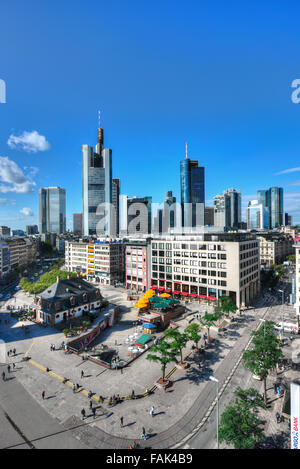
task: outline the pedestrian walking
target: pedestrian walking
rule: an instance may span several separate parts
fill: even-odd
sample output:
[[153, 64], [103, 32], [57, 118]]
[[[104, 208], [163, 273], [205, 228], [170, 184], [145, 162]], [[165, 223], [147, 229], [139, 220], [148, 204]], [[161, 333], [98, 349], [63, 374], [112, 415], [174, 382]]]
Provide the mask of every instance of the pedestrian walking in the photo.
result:
[[94, 420], [96, 417], [96, 407], [93, 407], [92, 410]]
[[5, 372], [3, 372], [2, 375], [2, 380], [5, 381]]
[[134, 390], [132, 390], [131, 397], [131, 399], [134, 399], [135, 398], [135, 394]]
[[42, 398], [44, 401], [45, 397], [45, 391], [43, 391], [42, 394]]
[[14, 357], [16, 354], [16, 349], [14, 347], [13, 351]]
[[15, 369], [15, 364], [13, 362], [12, 366], [13, 364], [13, 369]]
[[84, 407], [81, 411], [82, 419], [83, 421], [86, 415]]
[[89, 405], [89, 406], [92, 411], [93, 405], [93, 403], [91, 399]]
[[141, 436], [145, 441], [147, 438], [145, 429], [143, 426]]
[[278, 384], [277, 388], [277, 392], [279, 398], [280, 396], [280, 387]]
[[280, 414], [277, 412], [275, 416], [276, 418], [277, 423], [280, 423]]
[[77, 392], [76, 391], [76, 387], [75, 384], [73, 384], [72, 389], [73, 389], [73, 393]]
[[277, 392], [277, 385], [278, 384], [274, 383], [274, 392], [275, 396]]
[[102, 405], [104, 401], [104, 400], [103, 396], [100, 395], [99, 399], [101, 403]]
[[123, 427], [123, 416], [121, 416], [120, 419], [120, 426]]
[[154, 407], [152, 406], [150, 410], [150, 414], [153, 418], [154, 414]]
[[92, 391], [89, 391], [88, 396], [88, 397], [90, 400], [93, 394]]
[[9, 358], [10, 353], [8, 350], [7, 355]]
[[10, 373], [11, 368], [9, 364], [7, 368], [8, 373]]
[[84, 376], [84, 372], [85, 371], [81, 370], [81, 380]]

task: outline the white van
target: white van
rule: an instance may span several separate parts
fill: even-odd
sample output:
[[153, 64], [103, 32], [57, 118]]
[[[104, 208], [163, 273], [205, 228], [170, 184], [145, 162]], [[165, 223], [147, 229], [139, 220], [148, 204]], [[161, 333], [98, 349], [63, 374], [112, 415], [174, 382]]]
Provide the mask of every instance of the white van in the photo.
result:
[[298, 334], [298, 325], [294, 323], [282, 322], [278, 322], [274, 327], [275, 330], [280, 331], [288, 332], [292, 333], [293, 332], [297, 334]]

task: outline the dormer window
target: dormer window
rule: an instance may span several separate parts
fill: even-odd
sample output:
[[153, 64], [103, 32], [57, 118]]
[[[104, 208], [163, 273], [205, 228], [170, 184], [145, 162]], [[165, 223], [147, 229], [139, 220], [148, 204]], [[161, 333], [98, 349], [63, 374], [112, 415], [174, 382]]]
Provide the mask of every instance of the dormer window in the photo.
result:
[[83, 300], [85, 303], [88, 299], [87, 293], [84, 293], [83, 296]]
[[70, 296], [70, 302], [73, 307], [75, 304], [75, 299], [73, 295], [71, 298]]

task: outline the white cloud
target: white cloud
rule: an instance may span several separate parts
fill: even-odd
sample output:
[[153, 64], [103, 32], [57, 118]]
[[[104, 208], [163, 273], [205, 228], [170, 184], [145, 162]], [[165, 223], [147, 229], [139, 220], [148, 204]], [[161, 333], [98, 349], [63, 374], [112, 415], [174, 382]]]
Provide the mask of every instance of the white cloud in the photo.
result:
[[35, 131], [30, 132], [24, 131], [22, 135], [18, 136], [11, 134], [7, 142], [8, 146], [13, 149], [20, 149], [30, 153], [34, 153], [47, 150], [51, 147], [49, 143], [44, 136]]
[[0, 193], [7, 193], [11, 192], [20, 193], [28, 193], [34, 191], [33, 187], [37, 184], [31, 180], [30, 177], [26, 176], [22, 170], [15, 162], [11, 160], [7, 157], [0, 157]]
[[291, 173], [298, 172], [300, 171], [300, 167], [294, 167], [296, 168], [292, 168], [281, 171], [277, 173], [274, 174], [278, 175], [287, 174]]
[[20, 212], [22, 214], [26, 216], [34, 216], [34, 214], [32, 210], [29, 208], [25, 207], [21, 209]]

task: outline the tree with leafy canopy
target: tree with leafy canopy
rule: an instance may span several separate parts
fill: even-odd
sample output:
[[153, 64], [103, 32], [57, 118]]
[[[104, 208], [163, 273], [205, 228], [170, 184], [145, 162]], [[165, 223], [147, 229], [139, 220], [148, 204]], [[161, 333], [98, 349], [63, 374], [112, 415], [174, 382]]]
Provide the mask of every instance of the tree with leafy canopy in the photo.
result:
[[186, 327], [184, 331], [188, 339], [194, 342], [196, 348], [198, 348], [198, 344], [201, 338], [200, 331], [201, 333], [202, 328], [200, 324], [194, 323], [192, 323]]
[[207, 333], [209, 338], [209, 332], [211, 327], [215, 325], [218, 320], [222, 317], [222, 313], [221, 315], [220, 311], [216, 311], [213, 313], [206, 313], [200, 320], [201, 324], [205, 327], [207, 328]]
[[228, 444], [233, 445], [235, 449], [253, 449], [265, 440], [265, 436], [263, 432], [263, 421], [256, 415], [259, 408], [265, 409], [266, 407], [258, 391], [252, 388], [244, 390], [239, 387], [234, 392], [235, 399], [226, 408], [221, 417], [219, 429], [219, 438], [220, 442], [224, 441]]
[[173, 351], [174, 351], [175, 355], [180, 355], [180, 359], [182, 363], [183, 361], [183, 350], [185, 347], [188, 341], [188, 337], [185, 333], [181, 333], [176, 329], [167, 329], [165, 332], [165, 339], [171, 339], [170, 346]]
[[227, 318], [230, 314], [235, 314], [237, 310], [237, 308], [236, 304], [232, 301], [230, 297], [225, 296], [221, 296], [218, 301], [218, 305], [215, 308], [215, 312], [216, 312], [223, 316], [224, 314]]
[[176, 360], [174, 350], [171, 349], [170, 343], [163, 339], [160, 339], [159, 345], [152, 345], [151, 350], [151, 352], [156, 352], [156, 354], [152, 353], [149, 353], [146, 358], [148, 360], [160, 363], [161, 365], [162, 375], [162, 379], [165, 380], [165, 373], [166, 367], [169, 363], [177, 361]]
[[242, 358], [245, 367], [249, 369], [253, 373], [258, 376], [260, 376], [264, 383], [264, 401], [267, 405], [267, 383], [266, 385], [267, 377], [271, 370], [275, 369], [283, 355], [274, 330], [275, 323], [272, 321], [265, 321], [258, 330], [252, 332], [252, 349], [244, 351]]

